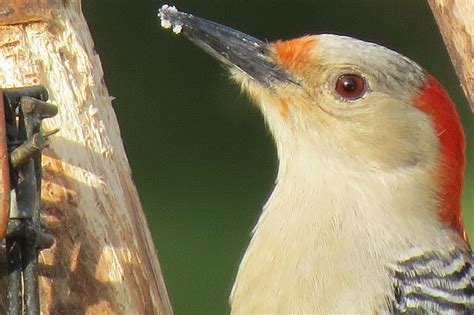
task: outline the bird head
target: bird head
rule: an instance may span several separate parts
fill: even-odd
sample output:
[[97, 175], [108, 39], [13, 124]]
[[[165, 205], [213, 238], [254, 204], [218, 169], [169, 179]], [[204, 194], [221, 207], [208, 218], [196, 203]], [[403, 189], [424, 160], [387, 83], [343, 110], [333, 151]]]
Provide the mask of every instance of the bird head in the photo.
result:
[[436, 200], [441, 218], [460, 233], [464, 233], [460, 212], [460, 204], [464, 166], [464, 137], [455, 107], [444, 89], [432, 76], [411, 60], [382, 46], [348, 37], [327, 34], [301, 37], [296, 39], [265, 42], [222, 25], [168, 7], [160, 11], [161, 18], [167, 25], [176, 26], [190, 39], [229, 68], [233, 79], [243, 87], [262, 111], [276, 142], [280, 161], [280, 170], [297, 164], [309, 171], [313, 166], [331, 169], [361, 177], [384, 173], [425, 173], [436, 183]]

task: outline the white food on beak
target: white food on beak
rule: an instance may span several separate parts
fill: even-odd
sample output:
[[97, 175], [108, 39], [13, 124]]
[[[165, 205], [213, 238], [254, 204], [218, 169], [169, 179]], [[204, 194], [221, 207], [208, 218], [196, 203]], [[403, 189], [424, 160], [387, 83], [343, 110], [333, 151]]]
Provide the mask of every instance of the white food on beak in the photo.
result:
[[176, 12], [178, 11], [176, 7], [165, 4], [159, 10], [158, 17], [160, 17], [161, 21], [161, 26], [164, 28], [168, 29], [172, 27], [173, 27], [173, 32], [177, 34], [181, 33], [182, 26], [180, 25], [175, 25], [173, 26], [171, 22], [168, 20], [164, 18], [164, 14], [162, 14], [166, 11], [171, 12]]
[[167, 29], [171, 28], [172, 25], [171, 25], [170, 21], [163, 19], [161, 21], [161, 25], [162, 27]]
[[182, 29], [182, 25], [175, 25], [173, 28], [173, 32], [176, 34], [180, 34], [180, 33]]

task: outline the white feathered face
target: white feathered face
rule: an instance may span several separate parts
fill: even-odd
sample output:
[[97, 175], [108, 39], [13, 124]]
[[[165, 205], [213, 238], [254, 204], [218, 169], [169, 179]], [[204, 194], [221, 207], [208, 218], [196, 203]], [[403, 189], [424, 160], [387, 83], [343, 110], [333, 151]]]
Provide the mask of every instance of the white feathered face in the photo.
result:
[[239, 69], [231, 70], [234, 78], [247, 90], [261, 108], [273, 133], [281, 154], [294, 155], [303, 151], [310, 152], [316, 158], [339, 159], [363, 168], [374, 169], [391, 169], [424, 165], [428, 166], [436, 161], [439, 149], [439, 142], [430, 117], [414, 105], [414, 101], [419, 95], [426, 82], [424, 71], [416, 64], [403, 56], [381, 46], [347, 37], [332, 35], [320, 35], [304, 37], [289, 41], [278, 41], [269, 45], [267, 52], [267, 58], [286, 71], [296, 83], [286, 81], [276, 82], [270, 87], [263, 85]]

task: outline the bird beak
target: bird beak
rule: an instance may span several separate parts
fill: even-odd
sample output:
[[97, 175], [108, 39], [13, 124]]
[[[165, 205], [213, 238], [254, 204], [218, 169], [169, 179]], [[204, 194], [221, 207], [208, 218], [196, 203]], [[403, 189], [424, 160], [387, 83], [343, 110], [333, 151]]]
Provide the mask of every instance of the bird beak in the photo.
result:
[[182, 12], [177, 11], [174, 7], [165, 6], [160, 9], [159, 15], [161, 18], [162, 26], [172, 27], [175, 33], [182, 33], [198, 46], [223, 63], [231, 67], [236, 67], [261, 84], [269, 88], [273, 88], [276, 84], [287, 83], [298, 84], [297, 80], [292, 77], [289, 73], [274, 62], [270, 56], [270, 47], [267, 43], [241, 32], [220, 24]]

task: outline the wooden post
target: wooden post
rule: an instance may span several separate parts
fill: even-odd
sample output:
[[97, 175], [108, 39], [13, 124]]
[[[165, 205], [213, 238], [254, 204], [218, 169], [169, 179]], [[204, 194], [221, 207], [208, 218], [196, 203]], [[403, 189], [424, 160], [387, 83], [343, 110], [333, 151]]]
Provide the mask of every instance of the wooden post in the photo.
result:
[[474, 111], [474, 2], [471, 0], [427, 0], [433, 12], [433, 14], [438, 25], [457, 74], [460, 79], [462, 87], [467, 98], [470, 103], [472, 111]]
[[[42, 221], [47, 231], [55, 236], [56, 242], [52, 248], [41, 253], [40, 260], [40, 287], [42, 314], [172, 314], [154, 246], [131, 175], [130, 169], [121, 140], [119, 128], [103, 78], [102, 68], [99, 57], [95, 54], [93, 42], [81, 10], [80, 0], [0, 0], [0, 87], [15, 87], [42, 84], [50, 91], [50, 101], [59, 107], [59, 114], [54, 118], [45, 120], [46, 129], [61, 128], [60, 133], [52, 137], [50, 148], [44, 151], [43, 162]], [[6, 268], [2, 265], [0, 313], [5, 314]]]

